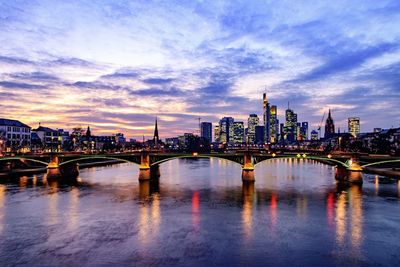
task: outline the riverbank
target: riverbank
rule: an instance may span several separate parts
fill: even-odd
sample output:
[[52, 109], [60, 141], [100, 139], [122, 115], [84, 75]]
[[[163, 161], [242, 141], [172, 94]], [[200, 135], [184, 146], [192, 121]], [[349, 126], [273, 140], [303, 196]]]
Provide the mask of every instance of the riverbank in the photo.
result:
[[[0, 172], [0, 178], [11, 177], [36, 174], [42, 173], [46, 173], [47, 172], [47, 168], [45, 166], [44, 168], [24, 169], [20, 169], [14, 170], [10, 172]], [[104, 166], [118, 164], [123, 163], [123, 162], [116, 160], [107, 160], [109, 161], [93, 162], [79, 164], [79, 169], [81, 169], [93, 167]]]
[[372, 174], [376, 174], [389, 177], [394, 178], [400, 179], [400, 169], [398, 168], [377, 168], [365, 167], [364, 170], [364, 172]]

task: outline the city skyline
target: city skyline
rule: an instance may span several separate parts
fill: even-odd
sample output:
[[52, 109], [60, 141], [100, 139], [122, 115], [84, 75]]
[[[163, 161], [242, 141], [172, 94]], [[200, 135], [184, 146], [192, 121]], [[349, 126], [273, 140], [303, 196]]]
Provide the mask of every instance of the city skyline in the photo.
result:
[[387, 128], [400, 126], [400, 112], [397, 106], [400, 99], [399, 77], [400, 53], [398, 28], [400, 4], [392, 1], [369, 2], [362, 1], [323, 3], [318, 1], [306, 3], [213, 2], [201, 3], [176, 3], [132, 2], [120, 4], [108, 1], [100, 3], [81, 1], [67, 3], [55, 1], [22, 1], [15, 3], [0, 1], [1, 20], [0, 77], [0, 97], [1, 117], [19, 120], [35, 128], [39, 122], [48, 127], [70, 129], [74, 127], [90, 125], [92, 130], [99, 134], [125, 133], [127, 137], [140, 139], [143, 134], [151, 138], [154, 128], [154, 117], [158, 117], [161, 138], [198, 131], [198, 117], [215, 124], [223, 117], [233, 117], [246, 123], [249, 114], [255, 113], [262, 119], [263, 105], [261, 95], [266, 92], [269, 103], [277, 106], [279, 120], [284, 121], [286, 103], [290, 101], [293, 110], [309, 123], [309, 131], [317, 128], [324, 112], [331, 108], [336, 127], [346, 130], [349, 117], [361, 117], [361, 132], [370, 132], [376, 127]]

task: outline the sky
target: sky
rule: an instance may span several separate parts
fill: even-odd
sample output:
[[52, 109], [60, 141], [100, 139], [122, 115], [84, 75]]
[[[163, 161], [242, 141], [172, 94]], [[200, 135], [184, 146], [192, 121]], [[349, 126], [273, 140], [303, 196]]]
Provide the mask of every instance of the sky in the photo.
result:
[[120, 132], [131, 138], [152, 137], [155, 117], [159, 119], [159, 131], [162, 138], [198, 131], [198, 118], [215, 123], [225, 115], [246, 122], [250, 113], [258, 114], [262, 121], [262, 95], [265, 91], [270, 103], [278, 106], [279, 120], [284, 122], [284, 112], [288, 104], [298, 115], [298, 121], [309, 121], [311, 129], [317, 128], [324, 113], [331, 109], [336, 127], [347, 132], [347, 117], [361, 117], [361, 132], [367, 132], [376, 127], [400, 127], [400, 1], [337, 0], [333, 1], [173, 1], [71, 0], [67, 1], [49, 0], [0, 0], [0, 117], [16, 119], [36, 128], [39, 122], [46, 127], [70, 129], [77, 126], [90, 127], [95, 135], [108, 135]]

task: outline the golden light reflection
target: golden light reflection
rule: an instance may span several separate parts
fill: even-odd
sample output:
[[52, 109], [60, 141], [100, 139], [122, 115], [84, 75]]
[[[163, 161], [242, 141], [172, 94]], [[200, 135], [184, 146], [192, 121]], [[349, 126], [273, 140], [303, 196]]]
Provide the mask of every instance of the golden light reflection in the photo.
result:
[[152, 232], [154, 235], [158, 234], [160, 226], [161, 219], [160, 204], [160, 197], [158, 193], [154, 193], [156, 194], [153, 194], [153, 199], [151, 209], [152, 228]]
[[55, 183], [54, 182], [50, 182], [49, 184], [52, 188], [51, 189], [53, 192], [48, 195], [48, 199], [49, 198], [47, 202], [48, 204], [48, 222], [53, 225], [58, 223], [58, 201], [59, 195], [56, 191], [56, 188], [54, 187]]
[[[337, 202], [336, 213], [336, 239], [338, 244], [343, 247], [347, 236], [349, 240], [351, 246], [352, 252], [361, 257], [361, 251], [363, 236], [363, 221], [362, 198], [362, 193], [361, 186], [357, 185], [352, 185], [346, 192], [342, 192], [339, 197]], [[347, 200], [349, 205], [347, 208]]]
[[397, 182], [398, 194], [399, 199], [400, 197], [400, 180], [398, 180]]
[[6, 192], [7, 188], [5, 185], [1, 184], [0, 185], [0, 234], [2, 234], [4, 230], [4, 224], [5, 210]]
[[346, 232], [346, 193], [342, 192], [339, 196], [337, 201], [336, 212], [336, 216], [335, 220], [336, 222], [336, 240], [339, 245], [342, 246], [344, 245], [344, 241]]
[[69, 221], [68, 226], [69, 227], [71, 231], [75, 231], [77, 228], [78, 217], [79, 211], [78, 212], [79, 206], [79, 196], [80, 192], [78, 188], [77, 187], [73, 187], [69, 193], [70, 199], [69, 207], [68, 216]]
[[152, 238], [156, 236], [159, 233], [161, 220], [161, 214], [160, 203], [161, 201], [160, 196], [157, 192], [152, 194], [151, 203], [148, 202], [151, 193], [150, 188], [151, 188], [150, 181], [141, 181], [139, 191], [140, 198], [144, 201], [139, 208], [139, 220], [138, 231], [139, 241], [144, 244], [148, 244]]
[[38, 179], [38, 178], [35, 174], [32, 179], [32, 187], [36, 187]]
[[375, 195], [378, 195], [379, 193], [379, 176], [377, 175], [376, 174], [374, 182], [375, 188]]
[[28, 182], [28, 178], [27, 176], [23, 176], [19, 178], [19, 188], [21, 189], [25, 189], [27, 186]]
[[142, 204], [139, 209], [139, 224], [138, 228], [139, 232], [138, 231], [139, 240], [141, 243], [146, 244], [149, 242], [149, 234], [150, 226], [149, 228], [150, 223], [149, 208], [146, 204]]
[[349, 193], [350, 206], [351, 218], [351, 241], [352, 247], [358, 252], [356, 253], [361, 253], [361, 250], [363, 223], [362, 197], [361, 187], [355, 185], [350, 188]]
[[242, 219], [242, 223], [246, 240], [249, 241], [251, 238], [253, 234], [252, 229], [252, 219], [254, 192], [254, 183], [243, 183], [242, 188], [243, 202]]

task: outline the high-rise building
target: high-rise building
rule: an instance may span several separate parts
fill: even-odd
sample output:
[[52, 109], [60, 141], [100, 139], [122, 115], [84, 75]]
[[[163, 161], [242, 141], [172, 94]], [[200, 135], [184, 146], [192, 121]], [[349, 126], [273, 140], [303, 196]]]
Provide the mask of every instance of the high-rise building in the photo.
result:
[[303, 122], [301, 123], [300, 134], [300, 140], [306, 140], [310, 139], [308, 137], [308, 122]]
[[269, 135], [269, 142], [271, 143], [275, 143], [277, 142], [279, 126], [279, 121], [277, 117], [277, 107], [276, 105], [272, 105], [270, 108], [270, 112], [269, 128], [270, 126]]
[[214, 141], [218, 143], [219, 141], [220, 143], [220, 128], [219, 124], [217, 125], [215, 125], [214, 130]]
[[259, 126], [259, 119], [257, 115], [255, 114], [250, 114], [248, 120], [248, 131], [247, 135], [248, 143], [254, 143], [255, 141], [255, 128], [258, 124]]
[[220, 137], [220, 142], [225, 143], [233, 143], [234, 129], [233, 125], [234, 121], [235, 120], [231, 117], [225, 117], [221, 119], [219, 123], [220, 128], [220, 132], [219, 139]]
[[297, 138], [296, 139], [297, 127], [297, 115], [293, 110], [288, 107], [288, 108], [285, 112], [285, 116], [286, 122], [285, 120], [285, 125], [283, 128], [284, 140], [288, 142], [294, 142]]
[[349, 118], [348, 119], [348, 132], [354, 137], [358, 137], [358, 136], [360, 132], [360, 118], [358, 117], [351, 117]]
[[311, 140], [314, 141], [318, 140], [319, 136], [318, 131], [314, 130], [312, 130], [311, 133]]
[[270, 119], [271, 121], [270, 115], [271, 117], [270, 105], [267, 99], [266, 94], [265, 92], [263, 95], [263, 120], [265, 128], [264, 131], [265, 131], [264, 136], [264, 142], [266, 143], [270, 142]]
[[326, 121], [325, 128], [325, 132], [324, 136], [325, 138], [329, 138], [333, 136], [335, 133], [335, 129], [334, 122], [332, 118], [330, 108], [329, 110], [328, 117]]
[[254, 143], [257, 144], [263, 144], [264, 142], [264, 137], [265, 127], [263, 126], [258, 125], [256, 126], [255, 127], [255, 138]]
[[209, 141], [210, 143], [212, 140], [212, 123], [210, 122], [202, 122], [200, 126], [201, 134], [200, 132], [201, 137], [202, 137]]
[[244, 131], [244, 123], [242, 122], [234, 122], [233, 125], [234, 130], [233, 141], [234, 144], [241, 144], [245, 142]]

